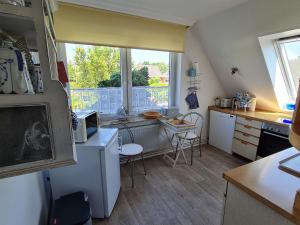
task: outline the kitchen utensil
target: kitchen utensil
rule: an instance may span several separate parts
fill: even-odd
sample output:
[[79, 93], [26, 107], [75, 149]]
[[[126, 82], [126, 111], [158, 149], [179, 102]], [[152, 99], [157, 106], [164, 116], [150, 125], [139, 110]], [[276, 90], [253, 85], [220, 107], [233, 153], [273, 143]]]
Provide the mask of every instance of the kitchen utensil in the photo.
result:
[[161, 115], [159, 112], [151, 111], [147, 112], [146, 112], [143, 114], [145, 119], [158, 119]]

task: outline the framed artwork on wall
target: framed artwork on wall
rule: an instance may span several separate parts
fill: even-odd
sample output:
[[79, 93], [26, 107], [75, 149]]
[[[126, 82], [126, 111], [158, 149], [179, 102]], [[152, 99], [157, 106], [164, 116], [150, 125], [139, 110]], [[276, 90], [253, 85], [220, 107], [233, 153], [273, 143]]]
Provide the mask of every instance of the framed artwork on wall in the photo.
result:
[[54, 151], [54, 145], [48, 104], [36, 104], [34, 105], [27, 105], [5, 106], [0, 106], [0, 168], [4, 167], [33, 162], [49, 160], [53, 160], [55, 158]]

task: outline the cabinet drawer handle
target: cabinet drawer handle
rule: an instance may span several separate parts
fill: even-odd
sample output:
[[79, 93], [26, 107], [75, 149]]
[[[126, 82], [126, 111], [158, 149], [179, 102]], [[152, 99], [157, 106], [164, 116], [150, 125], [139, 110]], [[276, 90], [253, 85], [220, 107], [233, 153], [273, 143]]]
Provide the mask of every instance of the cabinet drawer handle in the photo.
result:
[[248, 137], [251, 135], [244, 133], [243, 132], [243, 136]]
[[247, 129], [251, 129], [251, 126], [245, 125], [243, 126]]
[[249, 145], [248, 144], [247, 142], [241, 140], [240, 142], [245, 145]]

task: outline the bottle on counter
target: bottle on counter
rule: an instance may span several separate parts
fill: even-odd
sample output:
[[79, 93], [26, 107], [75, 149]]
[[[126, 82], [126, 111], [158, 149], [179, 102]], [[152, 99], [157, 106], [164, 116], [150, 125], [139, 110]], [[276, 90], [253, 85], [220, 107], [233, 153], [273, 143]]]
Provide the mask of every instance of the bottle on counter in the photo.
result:
[[220, 107], [221, 101], [222, 100], [218, 97], [216, 98], [215, 99], [215, 105], [216, 107]]

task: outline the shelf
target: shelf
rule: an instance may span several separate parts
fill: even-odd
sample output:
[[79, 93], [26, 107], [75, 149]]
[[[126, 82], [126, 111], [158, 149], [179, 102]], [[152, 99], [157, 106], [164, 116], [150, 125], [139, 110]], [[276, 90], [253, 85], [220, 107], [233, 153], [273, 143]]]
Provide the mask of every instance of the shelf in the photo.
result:
[[18, 6], [7, 4], [0, 3], [0, 14], [2, 14], [8, 16], [12, 16], [23, 17], [23, 19], [28, 19], [33, 20], [33, 13], [31, 8], [27, 7]]
[[8, 16], [2, 13], [0, 13], [0, 28], [11, 35], [11, 36], [16, 37], [20, 36], [25, 37], [26, 41], [28, 42], [29, 46], [36, 48], [36, 39], [37, 39], [36, 35], [37, 35], [34, 22], [33, 20], [28, 20], [18, 16], [10, 15]]

